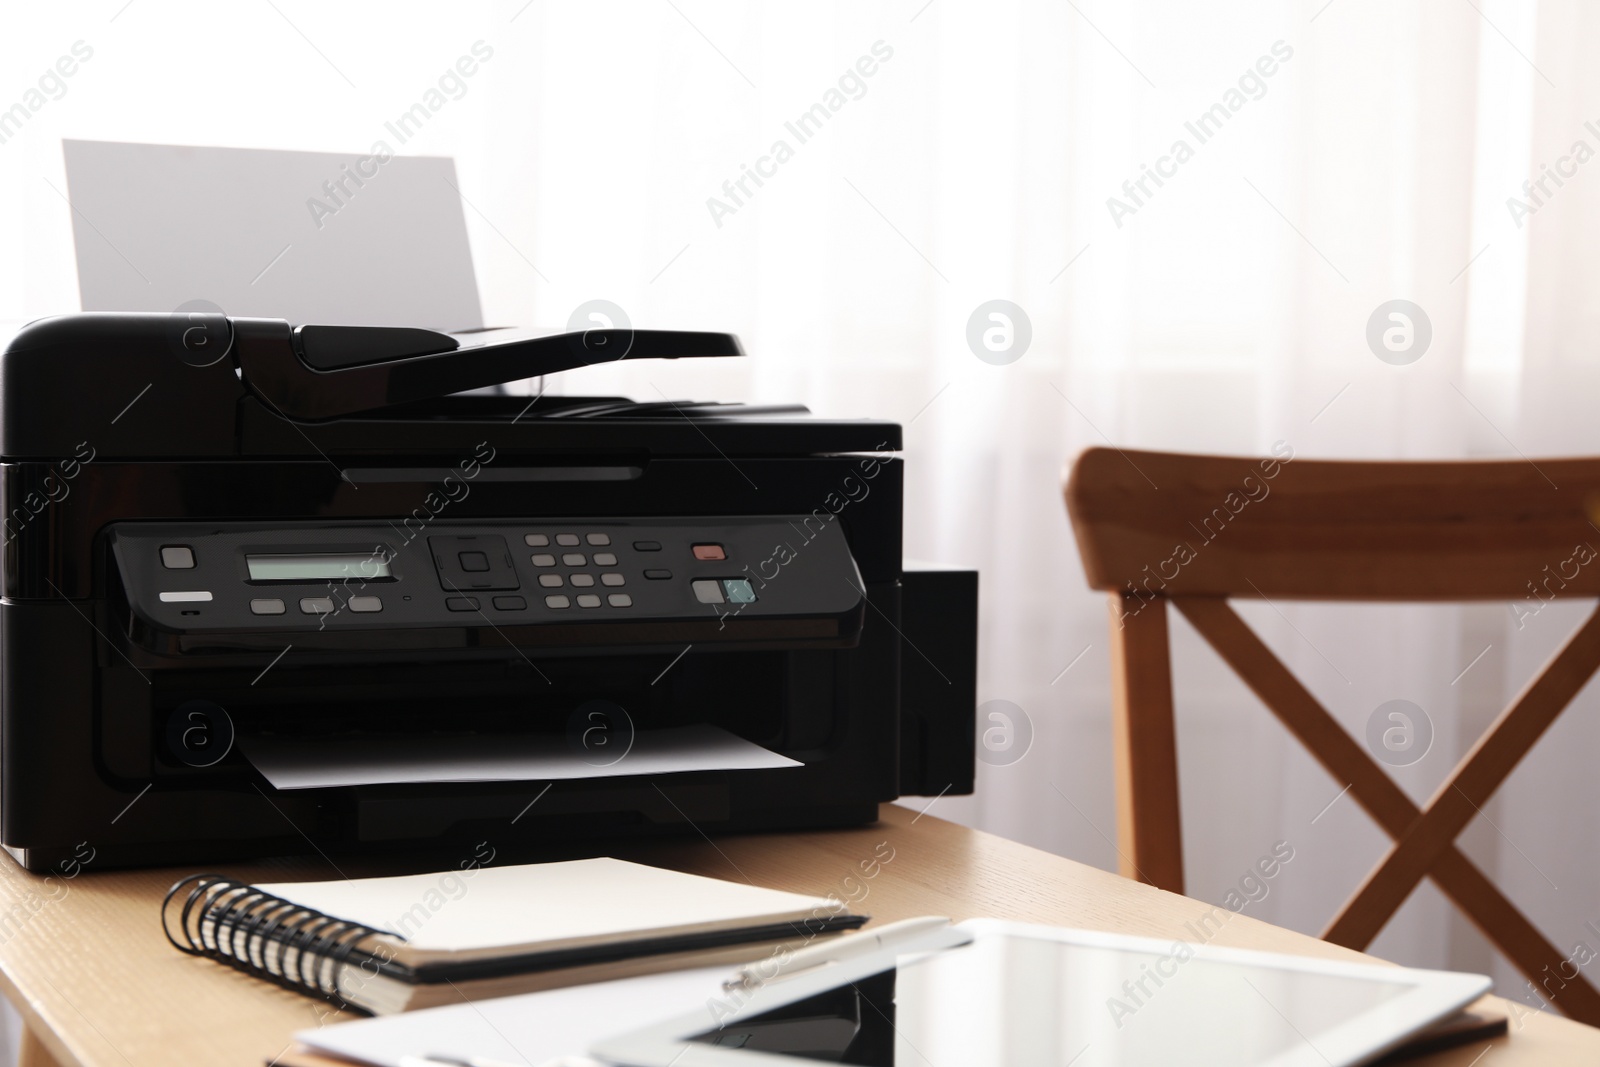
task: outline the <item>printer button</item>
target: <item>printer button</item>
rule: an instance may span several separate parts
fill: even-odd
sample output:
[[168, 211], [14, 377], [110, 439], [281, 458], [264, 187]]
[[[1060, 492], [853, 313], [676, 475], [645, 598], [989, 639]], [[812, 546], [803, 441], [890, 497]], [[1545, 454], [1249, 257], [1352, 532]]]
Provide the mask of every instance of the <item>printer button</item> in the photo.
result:
[[335, 610], [332, 599], [328, 597], [307, 597], [300, 600], [300, 609], [302, 613], [316, 615], [329, 614]]
[[188, 591], [163, 591], [159, 593], [159, 600], [163, 603], [209, 602], [213, 600], [213, 594], [206, 590], [190, 590]]
[[611, 543], [611, 539], [608, 533], [590, 533], [586, 535], [587, 543], [592, 546], [609, 546]]
[[630, 595], [625, 593], [611, 594], [608, 597], [608, 603], [613, 607], [624, 608], [632, 606], [632, 600]]
[[580, 607], [585, 608], [595, 608], [600, 606], [601, 602], [599, 595], [589, 594], [585, 594], [577, 597], [577, 602]]
[[454, 612], [479, 611], [481, 602], [475, 597], [447, 597], [446, 602], [447, 609]]
[[595, 583], [594, 576], [586, 573], [575, 573], [570, 576], [570, 583], [576, 587], [592, 587]]
[[608, 567], [617, 565], [617, 557], [612, 553], [595, 553], [592, 557], [593, 563], [597, 566]]
[[602, 585], [617, 587], [625, 585], [625, 579], [623, 575], [619, 573], [606, 573], [601, 576]]
[[160, 552], [163, 566], [168, 569], [192, 569], [196, 566], [192, 547], [180, 545], [162, 546]]
[[505, 611], [517, 611], [526, 609], [527, 605], [526, 600], [520, 596], [497, 596], [492, 599], [492, 603], [495, 609]]
[[645, 569], [644, 574], [645, 578], [649, 580], [668, 580], [672, 578], [672, 572], [668, 569], [654, 568], [656, 569]]
[[515, 592], [521, 584], [513, 555], [508, 549], [506, 537], [500, 534], [450, 535], [439, 534], [428, 537], [429, 551], [443, 594], [467, 594], [482, 591]]
[[366, 595], [352, 597], [348, 603], [350, 610], [357, 613], [369, 613], [380, 612], [383, 607], [381, 598], [377, 596]]
[[259, 615], [280, 615], [285, 613], [286, 609], [284, 600], [276, 598], [251, 599], [250, 604], [252, 613]]
[[549, 573], [539, 575], [538, 580], [540, 585], [547, 588], [552, 588], [561, 587], [564, 583], [564, 578], [559, 574]]
[[692, 546], [693, 557], [700, 561], [721, 561], [727, 558], [723, 545], [714, 543], [697, 543]]
[[557, 545], [568, 547], [578, 546], [580, 542], [576, 534], [564, 533], [556, 535], [556, 541]]
[[657, 541], [642, 540], [633, 542], [634, 549], [638, 551], [651, 552], [661, 551], [661, 543]]
[[563, 609], [570, 606], [570, 602], [568, 597], [564, 595], [546, 595], [545, 600], [547, 607], [558, 609]]
[[555, 564], [555, 557], [551, 554], [535, 554], [531, 556], [532, 563], [538, 567], [553, 567]]
[[562, 556], [562, 563], [567, 566], [581, 567], [586, 565], [586, 557], [581, 553], [567, 553]]
[[719, 604], [724, 603], [721, 581], [709, 579], [692, 581], [692, 588], [698, 602], [705, 604]]
[[550, 542], [548, 535], [540, 533], [530, 533], [525, 536], [525, 544], [530, 547], [543, 547], [548, 546]]

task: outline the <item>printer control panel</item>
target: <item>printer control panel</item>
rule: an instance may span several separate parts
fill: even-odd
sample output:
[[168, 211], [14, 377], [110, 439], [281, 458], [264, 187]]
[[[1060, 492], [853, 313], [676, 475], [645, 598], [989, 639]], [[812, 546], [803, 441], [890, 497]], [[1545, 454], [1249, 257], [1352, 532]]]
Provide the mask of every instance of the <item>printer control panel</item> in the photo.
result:
[[634, 620], [734, 620], [836, 617], [860, 608], [861, 579], [837, 521], [825, 511], [811, 515], [752, 518], [539, 520], [480, 522], [313, 522], [281, 524], [122, 523], [108, 529], [112, 558], [130, 609], [139, 620], [163, 632], [186, 634], [606, 624]]

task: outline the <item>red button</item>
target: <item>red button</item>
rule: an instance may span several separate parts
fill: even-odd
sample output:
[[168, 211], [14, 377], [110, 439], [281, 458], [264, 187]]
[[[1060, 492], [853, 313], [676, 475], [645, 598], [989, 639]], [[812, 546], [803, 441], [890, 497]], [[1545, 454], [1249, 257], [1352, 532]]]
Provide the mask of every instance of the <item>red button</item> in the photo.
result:
[[723, 546], [719, 544], [696, 544], [691, 547], [696, 560], [709, 561], [716, 561], [725, 560], [726, 556]]

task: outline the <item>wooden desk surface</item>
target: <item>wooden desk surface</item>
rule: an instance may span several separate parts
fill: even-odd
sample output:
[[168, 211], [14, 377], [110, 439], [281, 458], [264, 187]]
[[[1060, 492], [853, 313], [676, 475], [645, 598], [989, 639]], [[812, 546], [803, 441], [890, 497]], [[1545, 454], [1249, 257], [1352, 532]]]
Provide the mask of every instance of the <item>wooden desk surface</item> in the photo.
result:
[[[322, 1002], [275, 987], [214, 963], [182, 955], [167, 944], [158, 924], [159, 903], [170, 884], [193, 870], [86, 871], [73, 880], [46, 882], [0, 856], [0, 985], [31, 1028], [24, 1061], [103, 1067], [183, 1064], [260, 1067], [286, 1051], [294, 1031], [341, 1020]], [[1183, 926], [1213, 909], [1204, 903], [1163, 892], [1067, 859], [891, 805], [874, 826], [842, 831], [651, 842], [610, 849], [615, 854], [665, 867], [819, 895], [834, 892], [879, 922], [926, 914], [997, 917], [1192, 940]], [[1508, 1067], [1515, 1064], [1600, 1063], [1600, 1032], [1548, 1013], [1513, 1013], [1511, 1035], [1409, 1062], [1468, 1067], [1493, 1046], [1482, 1067]], [[1359, 960], [1359, 954], [1240, 915], [1226, 921], [1213, 943]], [[221, 868], [224, 873], [254, 881], [338, 876], [325, 859], [313, 857]], [[347, 875], [394, 872], [339, 860]], [[868, 878], [861, 865], [893, 855]]]

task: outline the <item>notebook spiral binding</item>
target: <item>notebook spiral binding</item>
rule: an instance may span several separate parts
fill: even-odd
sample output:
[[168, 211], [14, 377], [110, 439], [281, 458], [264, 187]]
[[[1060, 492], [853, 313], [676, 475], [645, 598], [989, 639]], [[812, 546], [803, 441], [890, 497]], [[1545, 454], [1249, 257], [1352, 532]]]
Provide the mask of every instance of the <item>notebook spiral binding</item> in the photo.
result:
[[[365, 942], [376, 937], [405, 940], [396, 935], [327, 915], [264, 892], [247, 883], [215, 874], [196, 874], [178, 881], [166, 892], [161, 912], [163, 930], [170, 943], [181, 952], [217, 961], [284, 987], [328, 998], [343, 1008], [367, 1012], [346, 1002], [338, 987], [339, 974], [359, 950], [364, 961], [382, 953]], [[182, 900], [175, 934], [169, 915], [178, 899]]]

